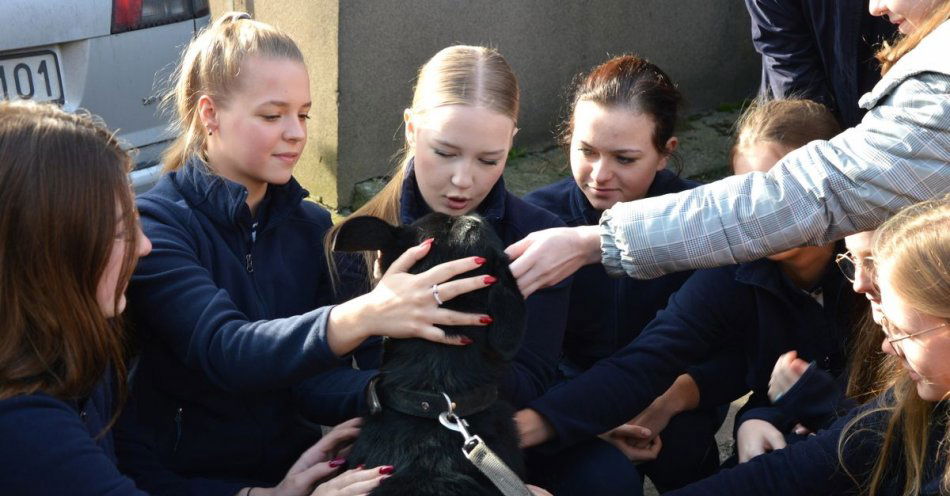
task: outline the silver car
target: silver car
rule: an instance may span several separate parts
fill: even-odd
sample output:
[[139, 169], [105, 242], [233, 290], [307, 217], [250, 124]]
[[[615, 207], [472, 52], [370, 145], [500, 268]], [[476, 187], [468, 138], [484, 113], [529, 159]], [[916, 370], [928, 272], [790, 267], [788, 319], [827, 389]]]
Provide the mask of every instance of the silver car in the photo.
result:
[[1, 0], [0, 5], [0, 98], [59, 102], [67, 110], [85, 109], [102, 117], [110, 128], [116, 129], [124, 145], [135, 151], [136, 167], [130, 176], [137, 192], [146, 189], [155, 182], [160, 168], [160, 153], [172, 137], [158, 108], [159, 98], [183, 48], [200, 28], [208, 23], [208, 0]]

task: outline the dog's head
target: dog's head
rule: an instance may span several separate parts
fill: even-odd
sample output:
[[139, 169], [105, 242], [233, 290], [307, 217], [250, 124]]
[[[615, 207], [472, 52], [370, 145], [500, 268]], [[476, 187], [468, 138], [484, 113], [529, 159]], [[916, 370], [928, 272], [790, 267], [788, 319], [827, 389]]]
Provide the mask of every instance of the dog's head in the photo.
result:
[[448, 335], [465, 335], [475, 342], [466, 348], [474, 347], [482, 351], [490, 360], [510, 361], [520, 346], [524, 331], [524, 302], [515, 280], [508, 267], [509, 260], [504, 251], [504, 246], [491, 227], [483, 218], [473, 215], [455, 217], [439, 213], [432, 213], [407, 226], [393, 226], [375, 217], [363, 216], [347, 220], [339, 229], [333, 243], [333, 251], [366, 251], [375, 250], [381, 252], [380, 264], [383, 272], [406, 250], [429, 238], [434, 238], [430, 253], [410, 269], [410, 273], [420, 273], [444, 262], [472, 256], [483, 256], [487, 262], [475, 270], [458, 276], [462, 278], [481, 274], [494, 275], [499, 281], [488, 287], [460, 295], [444, 303], [445, 308], [466, 312], [487, 314], [493, 318], [493, 323], [487, 327], [471, 326], [441, 326]]

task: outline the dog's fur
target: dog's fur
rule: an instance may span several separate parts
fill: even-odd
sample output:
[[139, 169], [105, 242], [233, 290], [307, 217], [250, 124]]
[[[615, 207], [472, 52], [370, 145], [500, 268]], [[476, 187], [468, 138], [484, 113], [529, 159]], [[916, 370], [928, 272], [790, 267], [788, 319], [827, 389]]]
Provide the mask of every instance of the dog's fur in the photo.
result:
[[[419, 339], [385, 340], [378, 390], [391, 391], [399, 388], [438, 393], [445, 392], [454, 397], [479, 386], [497, 385], [521, 343], [524, 331], [524, 302], [508, 266], [509, 260], [503, 250], [503, 245], [487, 222], [476, 216], [453, 217], [434, 212], [409, 226], [394, 227], [374, 217], [358, 217], [347, 221], [340, 229], [334, 241], [335, 251], [380, 250], [383, 271], [407, 249], [428, 238], [435, 240], [428, 255], [411, 269], [411, 273], [420, 273], [440, 263], [471, 256], [481, 256], [488, 260], [478, 270], [463, 274], [459, 278], [482, 274], [498, 277], [494, 285], [458, 296], [442, 305], [453, 310], [490, 315], [494, 320], [490, 326], [460, 326], [443, 328], [448, 335], [465, 335], [475, 342], [467, 346], [448, 346]], [[407, 415], [387, 408], [384, 403], [382, 412], [365, 417], [361, 433], [348, 458], [349, 465], [393, 465], [396, 472], [371, 493], [377, 496], [404, 495], [497, 495], [501, 493], [462, 454], [463, 439], [460, 434], [444, 427], [436, 420]], [[524, 466], [513, 419], [514, 409], [502, 400], [496, 400], [487, 410], [466, 417], [471, 433], [479, 435], [494, 452], [520, 476], [524, 476]], [[444, 401], [432, 406], [437, 411], [445, 411]]]

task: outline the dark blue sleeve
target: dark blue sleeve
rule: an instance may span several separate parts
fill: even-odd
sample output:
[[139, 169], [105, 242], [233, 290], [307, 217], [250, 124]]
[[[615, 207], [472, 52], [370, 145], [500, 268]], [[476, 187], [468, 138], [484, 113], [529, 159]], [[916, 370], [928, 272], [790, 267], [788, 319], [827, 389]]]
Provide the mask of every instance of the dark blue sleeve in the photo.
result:
[[732, 402], [747, 393], [749, 389], [746, 381], [747, 363], [741, 340], [733, 339], [714, 352], [710, 358], [697, 365], [691, 366], [687, 369], [687, 373], [692, 377], [700, 393], [700, 400], [697, 408], [702, 409], [712, 408]]
[[829, 425], [841, 414], [857, 406], [857, 402], [847, 397], [845, 393], [845, 384], [847, 372], [836, 378], [812, 363], [794, 385], [774, 403], [775, 407], [781, 409], [786, 415], [814, 432]]
[[557, 285], [534, 293], [526, 301], [526, 328], [523, 342], [508, 372], [501, 381], [500, 394], [516, 408], [522, 408], [531, 401], [541, 396], [554, 381], [561, 352], [569, 307], [568, 303], [572, 278], [568, 278]]
[[378, 374], [378, 370], [357, 370], [345, 365], [307, 379], [292, 388], [295, 401], [301, 414], [309, 420], [322, 425], [335, 425], [354, 417], [367, 414], [366, 389], [370, 381]]
[[752, 38], [755, 49], [762, 57], [762, 90], [778, 99], [796, 96], [813, 100], [833, 108], [835, 103], [820, 56], [819, 48], [816, 44], [814, 30], [802, 9], [800, 1], [782, 0], [744, 0], [752, 22]]
[[153, 250], [138, 263], [129, 292], [135, 314], [149, 322], [150, 327], [162, 333], [162, 339], [168, 347], [186, 366], [202, 371], [211, 382], [225, 390], [253, 392], [286, 387], [322, 371], [344, 364], [331, 351], [326, 339], [327, 321], [331, 307], [323, 307], [294, 317], [252, 322], [236, 307], [226, 290], [217, 286], [208, 270], [200, 263], [194, 238], [189, 232], [188, 219], [180, 219], [165, 209], [140, 207], [143, 229], [152, 242]]
[[783, 449], [764, 454], [734, 468], [723, 470], [710, 477], [675, 491], [664, 493], [669, 496], [767, 494], [771, 496], [810, 496], [818, 494], [852, 494], [856, 489], [852, 475], [859, 480], [865, 479], [872, 468], [880, 450], [880, 433], [883, 425], [878, 414], [872, 414], [862, 419], [857, 426], [849, 430], [844, 452], [847, 471], [843, 468], [838, 456], [839, 439], [846, 426], [869, 405], [852, 411], [827, 429]]
[[243, 488], [255, 485], [246, 481], [230, 481], [200, 478], [183, 478], [164, 467], [159, 461], [153, 449], [154, 444], [151, 440], [146, 429], [142, 428], [137, 417], [136, 402], [132, 401], [127, 403], [113, 429], [117, 462], [120, 471], [133, 479], [137, 487], [152, 495], [233, 496]]
[[751, 419], [763, 420], [773, 425], [780, 433], [788, 433], [794, 426], [795, 420], [787, 415], [785, 411], [770, 404], [766, 394], [759, 392], [754, 392], [746, 404], [736, 417], [733, 428], [733, 434], [735, 438], [742, 423]]
[[631, 419], [665, 391], [687, 367], [707, 358], [711, 350], [732, 339], [737, 328], [731, 321], [753, 305], [744, 302], [729, 267], [697, 271], [671, 299], [669, 303], [634, 341], [606, 359], [600, 361], [582, 375], [550, 391], [529, 405], [548, 420], [558, 436], [546, 449], [556, 449], [604, 432]]
[[[525, 331], [522, 343], [500, 385], [500, 395], [516, 408], [521, 408], [544, 393], [555, 381], [566, 329], [571, 287], [573, 276], [554, 286], [535, 292], [525, 300]], [[508, 220], [507, 234], [500, 233], [500, 237], [509, 245], [532, 232], [558, 227], [564, 227], [565, 223], [552, 213], [530, 204], [509, 193], [507, 197], [506, 216]]]
[[30, 395], [0, 401], [0, 472], [0, 484], [3, 494], [23, 496], [80, 494], [102, 496], [146, 496], [131, 479], [122, 474], [108, 454], [95, 442], [75, 411], [61, 401], [42, 395]]

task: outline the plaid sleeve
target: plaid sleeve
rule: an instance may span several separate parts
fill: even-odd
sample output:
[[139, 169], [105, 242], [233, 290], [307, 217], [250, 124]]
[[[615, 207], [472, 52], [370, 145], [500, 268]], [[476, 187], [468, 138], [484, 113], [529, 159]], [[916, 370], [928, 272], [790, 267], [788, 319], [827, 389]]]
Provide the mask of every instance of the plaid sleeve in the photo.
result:
[[681, 270], [719, 266], [749, 261], [796, 246], [827, 243], [853, 233], [873, 229], [900, 208], [950, 192], [950, 74], [929, 72], [907, 78], [869, 112], [860, 125], [846, 131], [829, 141], [815, 141], [787, 155], [768, 173], [753, 173], [731, 177], [681, 193], [618, 204], [603, 214], [601, 224], [602, 261], [610, 274], [646, 279]]

